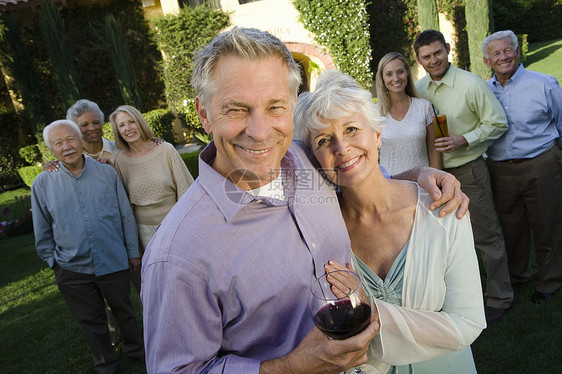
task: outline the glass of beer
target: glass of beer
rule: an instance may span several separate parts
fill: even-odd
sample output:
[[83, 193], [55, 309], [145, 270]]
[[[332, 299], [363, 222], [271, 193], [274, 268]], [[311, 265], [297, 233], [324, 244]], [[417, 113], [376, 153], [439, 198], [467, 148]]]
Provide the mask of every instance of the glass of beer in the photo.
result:
[[435, 138], [438, 139], [436, 138], [448, 137], [449, 135], [446, 115], [442, 114], [441, 114], [434, 117], [433, 118], [433, 122], [435, 134]]

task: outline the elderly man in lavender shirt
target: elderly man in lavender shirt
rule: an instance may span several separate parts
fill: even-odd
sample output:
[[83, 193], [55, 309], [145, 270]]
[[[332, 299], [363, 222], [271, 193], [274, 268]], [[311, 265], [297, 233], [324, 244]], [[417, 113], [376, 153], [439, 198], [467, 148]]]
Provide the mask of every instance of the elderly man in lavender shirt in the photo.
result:
[[[234, 28], [217, 37], [198, 54], [192, 80], [193, 85], [198, 91], [196, 107], [205, 130], [213, 134], [214, 140], [201, 154], [199, 162], [199, 177], [166, 217], [149, 245], [143, 259], [142, 296], [148, 373], [338, 373], [365, 362], [367, 347], [378, 331], [378, 323], [373, 323], [359, 335], [343, 340], [329, 340], [313, 323], [308, 307], [308, 293], [314, 277], [324, 273], [324, 265], [331, 259], [344, 263], [350, 261], [350, 243], [334, 191], [315, 169], [302, 147], [292, 140], [292, 115], [301, 78], [299, 68], [282, 42], [270, 34], [253, 29]], [[456, 180], [446, 173], [427, 169], [410, 174], [430, 186], [438, 204], [456, 194], [444, 211], [451, 212], [462, 202], [459, 217], [466, 212], [467, 201], [463, 200]], [[436, 184], [447, 184], [442, 194]]]
[[[519, 62], [520, 52], [517, 38], [511, 30], [497, 32], [484, 39], [482, 46], [484, 61], [496, 74], [487, 82], [503, 107], [508, 119], [508, 131], [491, 144], [487, 151], [495, 203], [505, 240], [510, 274], [512, 284], [519, 284], [532, 279], [536, 290], [532, 296], [532, 302], [540, 303], [550, 300], [562, 282], [562, 177], [560, 147], [562, 143], [562, 89], [555, 77], [525, 69]], [[532, 232], [538, 269], [533, 273], [529, 263]]]

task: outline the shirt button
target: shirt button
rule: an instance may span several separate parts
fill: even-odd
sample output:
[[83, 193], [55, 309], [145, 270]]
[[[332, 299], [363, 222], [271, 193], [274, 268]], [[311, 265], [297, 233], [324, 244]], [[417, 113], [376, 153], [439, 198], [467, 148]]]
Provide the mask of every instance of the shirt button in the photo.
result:
[[317, 247], [315, 242], [312, 243], [312, 248], [315, 249], [317, 248], [315, 247]]

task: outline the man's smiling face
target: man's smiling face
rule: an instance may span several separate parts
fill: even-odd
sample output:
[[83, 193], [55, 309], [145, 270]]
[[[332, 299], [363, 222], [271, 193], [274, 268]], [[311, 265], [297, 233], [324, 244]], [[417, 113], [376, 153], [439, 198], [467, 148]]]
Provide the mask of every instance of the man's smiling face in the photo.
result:
[[213, 72], [215, 93], [206, 108], [200, 99], [196, 99], [196, 107], [204, 128], [208, 133], [212, 133], [217, 151], [212, 167], [242, 189], [253, 189], [266, 184], [277, 177], [283, 157], [291, 144], [293, 132], [293, 108], [297, 93], [289, 93], [289, 73], [287, 67], [278, 56], [256, 61], [247, 60], [229, 55], [220, 58]]

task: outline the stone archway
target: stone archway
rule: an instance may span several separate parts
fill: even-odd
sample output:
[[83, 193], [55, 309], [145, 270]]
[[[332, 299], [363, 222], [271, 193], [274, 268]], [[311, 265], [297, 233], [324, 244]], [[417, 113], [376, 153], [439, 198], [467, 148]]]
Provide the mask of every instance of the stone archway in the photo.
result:
[[[297, 42], [284, 42], [295, 59], [300, 62], [304, 69], [303, 76], [306, 80], [301, 88], [301, 92], [314, 89], [319, 72], [336, 68], [334, 61], [327, 51], [323, 48], [309, 44]], [[310, 69], [311, 62], [319, 68], [317, 69]]]

